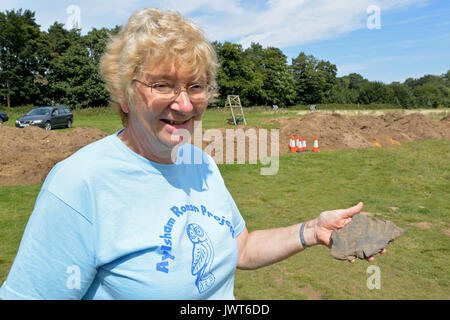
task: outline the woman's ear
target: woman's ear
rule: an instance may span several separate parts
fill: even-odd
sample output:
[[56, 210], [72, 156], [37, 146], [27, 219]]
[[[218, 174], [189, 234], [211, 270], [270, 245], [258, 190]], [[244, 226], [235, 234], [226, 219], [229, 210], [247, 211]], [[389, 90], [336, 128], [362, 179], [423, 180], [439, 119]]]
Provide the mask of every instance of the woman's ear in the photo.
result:
[[120, 103], [120, 106], [122, 110], [125, 114], [128, 114], [130, 110], [129, 106], [127, 105], [129, 104], [124, 103]]
[[118, 90], [113, 90], [115, 91], [115, 95], [117, 103], [120, 105], [120, 108], [123, 113], [128, 114], [130, 110], [128, 103], [127, 104], [124, 98], [124, 94]]

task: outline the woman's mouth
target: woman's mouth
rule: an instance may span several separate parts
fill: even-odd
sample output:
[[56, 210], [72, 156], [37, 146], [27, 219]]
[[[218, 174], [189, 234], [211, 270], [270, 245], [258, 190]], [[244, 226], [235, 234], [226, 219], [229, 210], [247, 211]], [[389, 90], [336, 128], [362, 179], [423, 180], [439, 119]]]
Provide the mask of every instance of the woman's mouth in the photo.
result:
[[180, 121], [176, 121], [167, 119], [162, 119], [160, 120], [168, 124], [173, 125], [182, 125], [188, 122], [190, 119]]
[[181, 129], [188, 130], [190, 131], [191, 129], [193, 118], [188, 118], [190, 119], [182, 120], [164, 119], [160, 119], [163, 124], [166, 128], [168, 130], [171, 132], [175, 130], [179, 130]]

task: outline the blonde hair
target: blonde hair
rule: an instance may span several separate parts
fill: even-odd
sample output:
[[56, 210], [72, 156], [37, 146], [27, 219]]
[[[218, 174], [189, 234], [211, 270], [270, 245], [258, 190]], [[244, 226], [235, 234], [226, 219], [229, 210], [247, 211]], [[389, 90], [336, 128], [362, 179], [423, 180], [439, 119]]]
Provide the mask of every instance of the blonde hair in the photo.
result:
[[206, 39], [201, 29], [190, 19], [184, 17], [178, 13], [172, 12], [164, 13], [154, 8], [147, 8], [133, 13], [126, 24], [117, 35], [110, 38], [100, 62], [100, 69], [110, 95], [110, 106], [118, 112], [121, 117], [123, 125], [126, 126], [127, 115], [121, 108], [121, 103], [126, 103], [129, 107], [134, 105], [134, 86], [132, 80], [139, 77], [145, 73], [150, 73], [155, 66], [164, 66], [168, 63], [175, 63], [175, 67], [183, 67], [183, 73], [190, 77], [205, 72], [207, 77], [206, 82], [210, 85], [215, 86], [215, 76], [217, 65], [217, 57], [212, 45]]

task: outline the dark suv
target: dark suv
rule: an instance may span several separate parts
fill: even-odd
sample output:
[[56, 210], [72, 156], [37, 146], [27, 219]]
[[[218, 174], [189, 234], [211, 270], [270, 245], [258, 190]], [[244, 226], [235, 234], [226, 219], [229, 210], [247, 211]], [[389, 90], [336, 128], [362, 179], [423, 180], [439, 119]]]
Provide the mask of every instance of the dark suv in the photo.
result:
[[25, 115], [15, 121], [15, 126], [21, 128], [33, 125], [38, 126], [46, 130], [50, 130], [54, 128], [71, 128], [73, 121], [73, 115], [69, 108], [65, 106], [50, 106], [46, 107], [40, 107], [33, 109]]
[[2, 124], [7, 121], [9, 120], [7, 119], [9, 119], [7, 114], [3, 112], [0, 112], [0, 124]]

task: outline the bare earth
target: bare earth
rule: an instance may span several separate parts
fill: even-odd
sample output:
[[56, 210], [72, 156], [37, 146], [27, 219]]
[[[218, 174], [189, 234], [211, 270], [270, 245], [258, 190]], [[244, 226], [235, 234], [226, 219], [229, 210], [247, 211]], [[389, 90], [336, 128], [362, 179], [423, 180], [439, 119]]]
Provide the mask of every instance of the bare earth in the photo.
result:
[[[314, 136], [318, 137], [320, 151], [388, 146], [395, 146], [407, 142], [429, 139], [450, 139], [450, 116], [445, 117], [439, 121], [433, 121], [419, 113], [408, 114], [400, 113], [389, 113], [379, 116], [365, 115], [352, 119], [336, 113], [330, 114], [325, 114], [318, 112], [311, 112], [301, 119], [296, 117], [284, 117], [266, 120], [266, 124], [275, 124], [279, 129], [279, 155], [285, 154], [289, 149], [289, 139], [290, 135], [306, 138], [308, 150], [312, 150]], [[29, 127], [21, 129], [0, 124], [0, 185], [29, 185], [43, 182], [47, 174], [56, 163], [66, 158], [85, 145], [105, 137], [107, 134], [97, 129], [87, 128], [76, 128], [70, 131], [63, 132], [55, 130], [47, 131], [37, 127]], [[225, 151], [227, 141], [224, 129], [219, 129], [223, 136], [223, 147]], [[249, 148], [247, 139], [246, 146], [246, 159], [248, 163]], [[203, 148], [208, 147], [212, 142], [203, 140]], [[245, 131], [251, 127], [238, 126]], [[268, 142], [270, 146], [270, 131]], [[258, 128], [254, 128], [258, 133]]]
[[0, 125], [0, 185], [24, 185], [35, 184], [43, 182], [48, 173], [56, 163], [66, 158], [82, 147], [107, 135], [98, 129], [84, 128], [75, 128], [74, 130], [66, 132], [52, 131], [46, 131], [38, 127], [27, 127], [22, 129], [4, 125]]
[[443, 138], [450, 139], [450, 116], [445, 117], [439, 121], [434, 121], [419, 113], [408, 114], [400, 113], [389, 113], [379, 116], [364, 115], [357, 118], [351, 119], [336, 113], [330, 114], [323, 114], [316, 112], [311, 112], [301, 119], [294, 117], [286, 117], [270, 120], [266, 123], [280, 124], [280, 153], [288, 152], [289, 138], [292, 135], [306, 138], [308, 150], [312, 150], [314, 137], [318, 137], [319, 151], [363, 148], [399, 145], [405, 142], [417, 141], [429, 139], [439, 139]]

